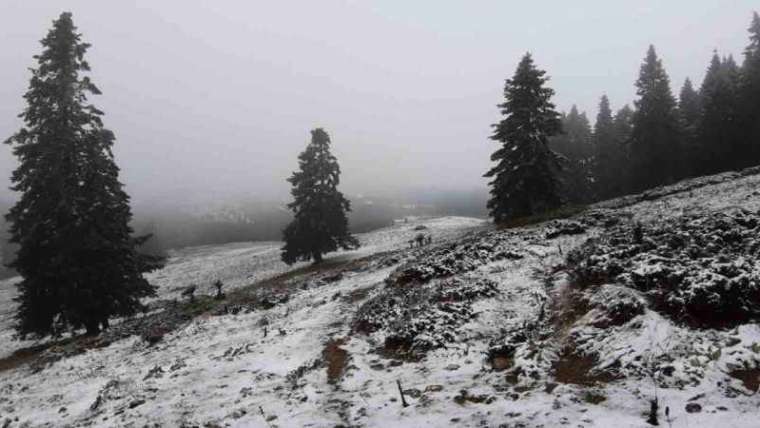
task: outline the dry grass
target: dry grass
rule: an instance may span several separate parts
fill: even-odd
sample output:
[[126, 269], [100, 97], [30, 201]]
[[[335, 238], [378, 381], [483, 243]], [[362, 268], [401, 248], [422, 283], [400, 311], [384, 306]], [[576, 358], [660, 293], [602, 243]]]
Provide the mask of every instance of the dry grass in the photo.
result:
[[514, 228], [526, 226], [541, 223], [552, 220], [568, 218], [584, 212], [588, 207], [584, 205], [569, 205], [552, 210], [524, 217], [516, 218], [496, 225], [498, 230]]

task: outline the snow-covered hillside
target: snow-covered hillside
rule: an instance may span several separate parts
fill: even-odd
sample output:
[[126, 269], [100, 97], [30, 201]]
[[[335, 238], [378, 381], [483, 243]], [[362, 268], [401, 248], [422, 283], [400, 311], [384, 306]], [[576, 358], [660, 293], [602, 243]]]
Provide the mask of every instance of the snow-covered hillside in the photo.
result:
[[[704, 178], [597, 205], [573, 217], [515, 229], [495, 230], [479, 220], [462, 218], [418, 219], [361, 236], [362, 250], [332, 255], [319, 270], [303, 264], [289, 268], [278, 261], [278, 243], [243, 244], [185, 249], [175, 253], [166, 268], [150, 277], [162, 290], [151, 319], [185, 310], [193, 316], [158, 335], [148, 333], [67, 342], [39, 351], [12, 352], [31, 343], [9, 342], [11, 282], [0, 285], [0, 340], [0, 426], [107, 426], [301, 427], [366, 426], [642, 427], [654, 413], [663, 427], [757, 427], [760, 407], [760, 328], [755, 321], [741, 320], [720, 328], [697, 328], [675, 312], [652, 303], [662, 277], [677, 285], [703, 271], [750, 287], [758, 281], [757, 245], [760, 176], [753, 172]], [[215, 278], [228, 285], [226, 302], [200, 298], [198, 304], [170, 303], [188, 283], [200, 284], [200, 294], [209, 294]], [[420, 232], [434, 236], [433, 245], [410, 249], [407, 241]], [[703, 254], [695, 244], [702, 233], [706, 241]], [[611, 248], [609, 256], [598, 254], [599, 248]], [[680, 303], [690, 309], [688, 295]]]

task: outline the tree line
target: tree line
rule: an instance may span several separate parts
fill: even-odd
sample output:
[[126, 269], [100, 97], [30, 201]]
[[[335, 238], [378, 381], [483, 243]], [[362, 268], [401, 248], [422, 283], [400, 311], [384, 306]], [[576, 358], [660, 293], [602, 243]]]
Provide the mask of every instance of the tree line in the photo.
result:
[[488, 205], [492, 217], [498, 222], [535, 214], [567, 204], [581, 205], [676, 182], [680, 179], [738, 169], [760, 164], [760, 17], [754, 12], [749, 31], [750, 41], [744, 52], [743, 62], [740, 67], [731, 55], [721, 56], [715, 51], [702, 83], [697, 89], [690, 79], [686, 79], [677, 99], [672, 92], [668, 75], [653, 45], [648, 49], [635, 84], [637, 97], [632, 108], [626, 104], [614, 113], [607, 95], [601, 95], [598, 112], [593, 129], [586, 114], [573, 106], [568, 114], [558, 113], [551, 101], [554, 91], [546, 86], [546, 72], [536, 67], [530, 54], [525, 55], [512, 78], [506, 81], [504, 92], [505, 102], [499, 105], [503, 118], [495, 127], [491, 138], [501, 146], [491, 156], [496, 165], [484, 175], [491, 178], [491, 198]]
[[[12, 188], [21, 196], [6, 215], [11, 243], [18, 247], [8, 266], [20, 274], [15, 327], [19, 335], [44, 336], [84, 328], [87, 334], [98, 334], [113, 317], [130, 316], [145, 308], [140, 299], [156, 295], [156, 288], [142, 275], [163, 266], [164, 257], [142, 251], [151, 236], [136, 236], [130, 225], [132, 211], [113, 156], [114, 133], [104, 126], [101, 112], [87, 97], [101, 93], [88, 76], [90, 66], [84, 57], [90, 45], [82, 41], [69, 13], [62, 13], [44, 39], [25, 95], [26, 107], [20, 115], [25, 125], [6, 141], [20, 162], [11, 175]], [[496, 223], [527, 216], [571, 203], [583, 203], [665, 184], [691, 175], [711, 173], [760, 163], [760, 18], [754, 13], [749, 42], [741, 68], [732, 58], [715, 56], [698, 91], [687, 79], [678, 100], [672, 95], [667, 74], [653, 47], [649, 49], [636, 84], [638, 97], [633, 109], [625, 106], [613, 114], [608, 98], [602, 96], [598, 116], [593, 131], [585, 114], [574, 108], [567, 114], [558, 113], [551, 101], [554, 91], [546, 86], [546, 72], [536, 67], [530, 54], [523, 56], [513, 77], [505, 82], [502, 120], [494, 126], [493, 140], [501, 146], [490, 158], [496, 163], [485, 175], [491, 179], [491, 197], [486, 206]], [[338, 190], [341, 169], [331, 150], [331, 138], [323, 128], [311, 130], [311, 140], [298, 158], [298, 170], [290, 176], [293, 219], [283, 232], [282, 260], [288, 264], [304, 261], [321, 262], [325, 253], [359, 247], [359, 242], [349, 231], [347, 214], [351, 209], [350, 201]]]

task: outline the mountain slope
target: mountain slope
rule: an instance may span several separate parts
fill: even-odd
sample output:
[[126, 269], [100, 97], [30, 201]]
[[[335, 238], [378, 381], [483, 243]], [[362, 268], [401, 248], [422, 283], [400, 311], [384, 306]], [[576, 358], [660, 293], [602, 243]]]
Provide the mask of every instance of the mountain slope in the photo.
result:
[[[8, 417], [10, 426], [126, 426], [410, 426], [591, 426], [641, 427], [654, 415], [662, 426], [754, 427], [760, 399], [760, 328], [751, 315], [724, 326], [695, 326], [687, 316], [701, 285], [709, 291], [709, 282], [687, 282], [704, 273], [729, 282], [744, 277], [749, 291], [760, 279], [756, 254], [760, 177], [755, 170], [701, 178], [596, 205], [571, 218], [506, 230], [487, 229], [479, 220], [459, 218], [420, 219], [361, 236], [365, 246], [358, 253], [339, 253], [319, 269], [301, 265], [289, 270], [277, 261], [277, 243], [186, 249], [174, 254], [171, 264], [152, 278], [162, 289], [151, 317], [169, 316], [181, 288], [194, 281], [202, 286], [200, 293], [210, 293], [209, 282], [220, 277], [230, 287], [223, 303], [199, 298], [204, 307], [154, 340], [144, 334], [85, 344], [69, 356], [66, 344], [45, 350], [38, 359], [0, 371], [0, 421]], [[433, 245], [411, 249], [406, 242], [420, 232], [433, 234]], [[680, 299], [663, 306], [658, 299], [665, 283]], [[8, 336], [8, 319], [3, 320], [4, 338]], [[25, 343], [14, 342], [5, 355]], [[705, 314], [717, 308], [700, 305]]]

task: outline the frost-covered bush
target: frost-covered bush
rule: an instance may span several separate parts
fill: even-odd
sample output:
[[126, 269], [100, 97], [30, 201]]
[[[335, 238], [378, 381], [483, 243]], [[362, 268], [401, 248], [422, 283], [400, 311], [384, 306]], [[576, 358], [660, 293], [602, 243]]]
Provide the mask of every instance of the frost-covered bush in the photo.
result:
[[417, 260], [403, 267], [388, 277], [388, 284], [397, 286], [424, 283], [436, 278], [444, 278], [471, 271], [490, 262], [507, 259], [513, 260], [522, 258], [524, 256], [508, 245], [501, 245], [505, 238], [504, 234], [492, 234], [485, 236], [480, 236], [434, 249], [421, 260]]
[[385, 331], [385, 348], [389, 351], [404, 353], [419, 353], [443, 346], [456, 340], [458, 327], [466, 322], [474, 316], [471, 304], [478, 298], [495, 296], [496, 292], [496, 283], [482, 279], [457, 278], [449, 280], [422, 285], [403, 287], [388, 287], [380, 294], [366, 303], [360, 308], [354, 321], [354, 328], [359, 331], [369, 333], [381, 330]]
[[684, 216], [658, 224], [638, 226], [630, 224], [615, 226], [602, 237], [591, 240], [569, 255], [567, 261], [574, 284], [582, 288], [609, 283], [622, 285], [642, 292], [648, 299], [653, 309], [668, 315], [674, 320], [701, 327], [727, 327], [760, 318], [760, 231], [760, 216], [747, 210], [733, 209], [725, 212]]

